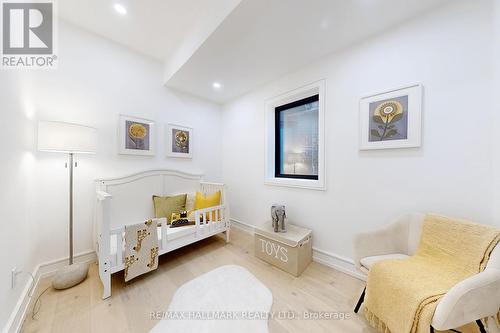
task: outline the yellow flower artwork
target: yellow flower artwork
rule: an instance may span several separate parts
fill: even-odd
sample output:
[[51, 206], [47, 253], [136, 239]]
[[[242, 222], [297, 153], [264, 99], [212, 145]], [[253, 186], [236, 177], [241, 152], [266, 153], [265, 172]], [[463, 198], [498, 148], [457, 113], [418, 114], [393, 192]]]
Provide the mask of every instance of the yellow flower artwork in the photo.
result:
[[171, 157], [186, 158], [192, 158], [192, 153], [193, 129], [188, 127], [171, 124], [167, 124], [166, 130], [167, 132], [167, 156]]
[[130, 126], [129, 131], [130, 136], [137, 139], [144, 139], [147, 133], [146, 127], [142, 125], [137, 123], [135, 123]]
[[149, 125], [142, 123], [130, 121], [126, 121], [127, 133], [126, 149], [145, 150], [149, 150]]
[[189, 146], [190, 142], [189, 132], [185, 130], [179, 129], [172, 129], [172, 134], [173, 138], [172, 143], [172, 151], [176, 153], [189, 153]]
[[388, 140], [407, 139], [407, 118], [405, 114], [407, 111], [408, 96], [403, 96], [397, 98], [370, 103], [370, 110], [372, 110], [372, 114], [370, 124], [370, 141], [381, 141]]

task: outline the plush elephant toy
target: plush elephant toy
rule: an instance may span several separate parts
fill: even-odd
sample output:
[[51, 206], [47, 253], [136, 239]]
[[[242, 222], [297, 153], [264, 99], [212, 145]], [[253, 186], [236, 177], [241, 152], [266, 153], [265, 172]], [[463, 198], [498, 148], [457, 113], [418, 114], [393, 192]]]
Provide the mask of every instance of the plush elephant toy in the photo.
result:
[[276, 205], [272, 205], [271, 209], [272, 225], [275, 233], [276, 232], [286, 232], [285, 217], [286, 219], [285, 207], [284, 205], [280, 205], [274, 204]]

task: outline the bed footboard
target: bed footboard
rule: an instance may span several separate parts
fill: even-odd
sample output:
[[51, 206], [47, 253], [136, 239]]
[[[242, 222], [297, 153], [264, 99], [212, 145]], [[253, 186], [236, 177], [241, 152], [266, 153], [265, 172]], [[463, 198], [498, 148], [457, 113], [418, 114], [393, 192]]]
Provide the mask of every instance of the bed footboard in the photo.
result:
[[97, 245], [98, 263], [99, 275], [103, 285], [103, 294], [102, 298], [105, 299], [111, 296], [111, 283], [110, 260], [110, 207], [112, 196], [106, 192], [98, 190], [96, 193], [97, 199], [96, 223], [97, 235]]
[[227, 223], [226, 215], [226, 211], [227, 207], [223, 205], [216, 206], [197, 210], [193, 212], [196, 223], [196, 234], [198, 238], [202, 237], [203, 235], [210, 234], [217, 231], [221, 229], [226, 229], [229, 227]]
[[226, 194], [226, 188], [225, 184], [220, 183], [206, 182], [200, 182], [200, 191], [206, 195], [211, 194], [217, 191], [221, 191], [221, 205], [225, 207], [223, 213], [222, 217], [225, 223], [227, 229], [224, 233], [225, 235], [226, 243], [229, 243], [230, 239], [230, 214], [229, 205]]

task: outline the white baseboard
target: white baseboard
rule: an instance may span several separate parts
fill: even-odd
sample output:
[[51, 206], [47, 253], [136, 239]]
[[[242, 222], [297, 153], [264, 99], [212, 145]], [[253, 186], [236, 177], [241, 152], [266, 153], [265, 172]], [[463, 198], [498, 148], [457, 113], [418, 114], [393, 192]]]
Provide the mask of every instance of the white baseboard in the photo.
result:
[[232, 218], [230, 219], [232, 228], [233, 226], [248, 233], [253, 234], [254, 232], [254, 226], [238, 220]]
[[[365, 276], [357, 271], [353, 260], [336, 254], [313, 247], [313, 261], [324, 265], [364, 281], [367, 280]], [[231, 219], [231, 225], [243, 231], [253, 234], [254, 232], [254, 226], [250, 224], [235, 219]]]
[[363, 281], [366, 281], [366, 276], [361, 273], [357, 271], [354, 261], [352, 259], [348, 258], [329, 252], [313, 247], [313, 261], [314, 261], [337, 270], [343, 273], [347, 274], [356, 278]]
[[[7, 323], [2, 331], [4, 333], [17, 333], [21, 330], [27, 311], [30, 307], [35, 292], [41, 279], [51, 276], [60, 268], [64, 267], [68, 261], [68, 257], [39, 264], [36, 266], [32, 273], [34, 281], [30, 279], [23, 290], [19, 299]], [[94, 251], [85, 251], [74, 256], [74, 262], [82, 262], [89, 263], [96, 262], [96, 255]], [[28, 295], [32, 290], [32, 296]]]

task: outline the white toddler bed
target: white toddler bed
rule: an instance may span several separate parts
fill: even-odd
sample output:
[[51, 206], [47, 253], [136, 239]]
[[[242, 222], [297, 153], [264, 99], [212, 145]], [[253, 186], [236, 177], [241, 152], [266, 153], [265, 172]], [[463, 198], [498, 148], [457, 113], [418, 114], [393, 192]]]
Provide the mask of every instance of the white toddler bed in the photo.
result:
[[[96, 252], [98, 256], [99, 275], [104, 287], [103, 299], [111, 297], [111, 274], [124, 269], [124, 238], [125, 226], [142, 222], [150, 219], [154, 214], [152, 196], [156, 195], [163, 196], [200, 191], [206, 195], [221, 190], [221, 204], [217, 206], [194, 211], [195, 225], [172, 228], [167, 224], [165, 218], [153, 219], [158, 225], [159, 255], [166, 253], [208, 237], [221, 233], [225, 233], [226, 241], [229, 243], [230, 223], [224, 184], [202, 182], [202, 176], [173, 170], [153, 170], [113, 179], [102, 179], [96, 181], [96, 209], [94, 229]], [[200, 222], [200, 216], [206, 216], [209, 218]]]

